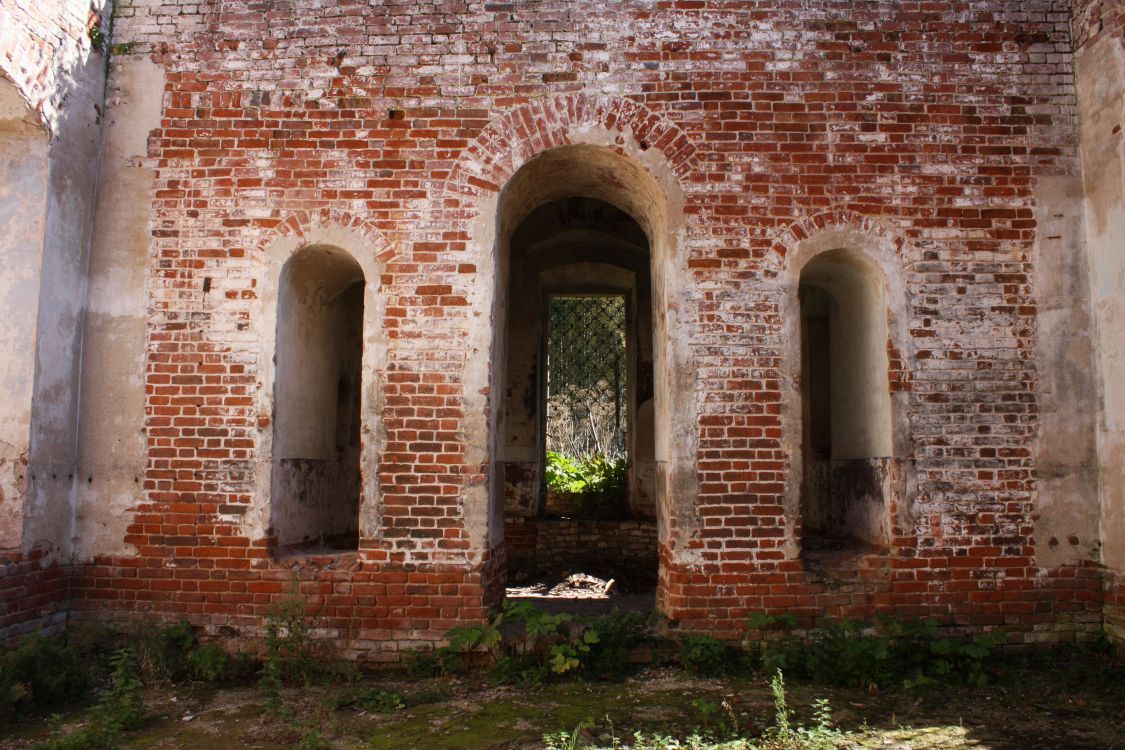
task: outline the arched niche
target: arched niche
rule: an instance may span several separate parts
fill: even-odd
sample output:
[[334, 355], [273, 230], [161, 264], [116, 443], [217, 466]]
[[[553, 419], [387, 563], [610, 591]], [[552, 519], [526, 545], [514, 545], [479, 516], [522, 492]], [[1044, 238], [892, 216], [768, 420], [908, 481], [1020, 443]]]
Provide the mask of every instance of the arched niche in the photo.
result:
[[[832, 576], [834, 569], [846, 577], [882, 568], [874, 559], [897, 555], [900, 546], [913, 544], [909, 535], [916, 521], [917, 479], [913, 461], [911, 364], [915, 361], [916, 342], [909, 332], [913, 300], [907, 282], [903, 242], [876, 219], [851, 212], [841, 211], [807, 217], [792, 226], [779, 240], [783, 366], [782, 441], [789, 463], [784, 510], [789, 530], [785, 555], [802, 560], [805, 571]], [[836, 376], [836, 431], [833, 435], [832, 377], [810, 384], [809, 352], [809, 318], [820, 317], [821, 339], [829, 337], [829, 348], [820, 347], [821, 360], [831, 369], [832, 321], [826, 318], [836, 309], [836, 325], [853, 327], [835, 347], [847, 347], [836, 359], [852, 364]], [[813, 508], [815, 492], [832, 490], [834, 469], [846, 495], [866, 497], [852, 511], [828, 513], [835, 520], [830, 524], [821, 509]], [[820, 398], [811, 396], [819, 388]]]
[[807, 549], [817, 538], [836, 544], [852, 541], [876, 545], [887, 545], [890, 535], [888, 482], [893, 445], [889, 367], [886, 283], [880, 268], [861, 252], [849, 249], [834, 249], [816, 255], [802, 268], [799, 279], [801, 350], [802, 451], [804, 468], [801, 495], [802, 528]]
[[270, 526], [277, 552], [355, 549], [358, 545], [361, 486], [361, 442], [365, 276], [358, 262], [344, 250], [326, 245], [313, 245], [300, 250], [287, 261], [281, 273], [277, 311], [272, 454], [271, 459]]

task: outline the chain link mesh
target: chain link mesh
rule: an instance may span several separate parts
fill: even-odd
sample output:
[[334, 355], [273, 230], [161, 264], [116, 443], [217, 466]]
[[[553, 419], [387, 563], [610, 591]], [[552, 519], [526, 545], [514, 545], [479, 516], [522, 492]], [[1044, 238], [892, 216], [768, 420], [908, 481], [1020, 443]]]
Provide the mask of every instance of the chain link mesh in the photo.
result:
[[626, 315], [625, 297], [619, 296], [555, 296], [550, 299], [547, 356], [547, 449], [571, 456], [601, 455], [614, 460], [625, 457], [627, 412]]

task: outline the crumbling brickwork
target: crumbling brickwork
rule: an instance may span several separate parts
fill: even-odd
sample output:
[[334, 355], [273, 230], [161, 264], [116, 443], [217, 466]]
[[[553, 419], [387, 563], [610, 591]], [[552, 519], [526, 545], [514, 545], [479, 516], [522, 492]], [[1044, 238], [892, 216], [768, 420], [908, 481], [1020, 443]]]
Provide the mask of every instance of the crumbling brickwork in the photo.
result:
[[[1043, 392], [1041, 357], [1040, 260], [1057, 235], [1041, 231], [1040, 215], [1073, 215], [1044, 198], [1044, 186], [1081, 179], [1073, 46], [1088, 43], [1097, 20], [1123, 17], [1113, 3], [1075, 4], [1059, 1], [898, 2], [678, 0], [673, 2], [367, 3], [137, 0], [117, 10], [118, 65], [152, 60], [164, 78], [159, 122], [147, 140], [146, 255], [136, 261], [145, 281], [143, 471], [117, 541], [75, 556], [69, 588], [74, 616], [122, 620], [185, 617], [216, 635], [251, 638], [294, 577], [345, 650], [384, 660], [483, 614], [504, 592], [503, 372], [491, 364], [504, 350], [507, 243], [519, 220], [546, 202], [574, 197], [607, 199], [646, 229], [652, 259], [660, 609], [683, 628], [736, 638], [748, 611], [789, 611], [807, 623], [820, 616], [933, 615], [956, 627], [1006, 629], [1013, 643], [1093, 638], [1102, 630], [1104, 594], [1097, 528], [1040, 496], [1041, 406], [1057, 396]], [[355, 553], [279, 557], [269, 524], [277, 295], [288, 257], [308, 246], [337, 248], [356, 259], [365, 280], [359, 540]], [[809, 555], [801, 523], [803, 458], [799, 282], [804, 266], [822, 252], [846, 250], [864, 256], [885, 284], [890, 435], [884, 492], [886, 540], [845, 564]], [[1092, 486], [1064, 501], [1093, 509], [1101, 501]]]

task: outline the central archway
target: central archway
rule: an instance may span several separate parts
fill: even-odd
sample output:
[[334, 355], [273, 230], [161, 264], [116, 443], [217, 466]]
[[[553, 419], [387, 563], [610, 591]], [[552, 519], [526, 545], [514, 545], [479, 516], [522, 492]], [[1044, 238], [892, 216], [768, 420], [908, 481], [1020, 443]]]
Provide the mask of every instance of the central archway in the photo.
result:
[[[680, 330], [677, 290], [682, 289], [685, 265], [678, 256], [681, 203], [639, 160], [609, 145], [577, 144], [552, 148], [527, 161], [506, 181], [497, 199], [494, 244], [495, 296], [490, 382], [494, 385], [491, 419], [492, 484], [489, 502], [491, 540], [506, 545], [499, 558], [512, 559], [532, 547], [557, 544], [558, 537], [538, 539], [538, 525], [530, 536], [519, 533], [528, 526], [508, 523], [509, 538], [505, 539], [505, 514], [534, 518], [544, 509], [545, 387], [542, 357], [526, 350], [542, 340], [544, 304], [519, 298], [523, 279], [513, 277], [513, 251], [523, 266], [528, 245], [550, 258], [538, 261], [538, 292], [560, 289], [578, 294], [620, 294], [630, 307], [629, 416], [637, 428], [629, 443], [629, 517], [623, 525], [601, 527], [602, 549], [620, 549], [622, 533], [637, 541], [631, 553], [650, 560], [648, 578], [657, 580], [657, 559], [676, 546], [672, 540], [676, 507], [695, 502], [693, 386], [687, 343]], [[570, 528], [562, 533], [567, 538], [595, 532]], [[631, 573], [641, 580], [647, 577], [640, 563]], [[528, 337], [527, 316], [539, 317]], [[656, 606], [660, 607], [664, 586], [657, 586]]]

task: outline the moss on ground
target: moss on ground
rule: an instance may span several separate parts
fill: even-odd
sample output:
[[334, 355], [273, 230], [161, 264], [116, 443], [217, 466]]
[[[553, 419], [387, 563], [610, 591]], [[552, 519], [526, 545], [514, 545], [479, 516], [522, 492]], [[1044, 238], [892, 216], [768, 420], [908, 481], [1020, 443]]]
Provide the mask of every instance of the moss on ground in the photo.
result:
[[[195, 684], [151, 688], [146, 692], [147, 723], [128, 735], [125, 747], [134, 750], [208, 750], [219, 747], [290, 750], [312, 734], [326, 738], [334, 750], [478, 750], [482, 748], [537, 750], [545, 733], [570, 732], [581, 723], [594, 722], [585, 732], [590, 740], [609, 746], [611, 736], [628, 737], [636, 730], [681, 736], [734, 721], [741, 732], [757, 735], [772, 721], [773, 704], [764, 675], [709, 680], [669, 669], [653, 669], [622, 682], [562, 682], [539, 686], [495, 686], [485, 675], [417, 680], [386, 673], [361, 676], [357, 682], [284, 689], [282, 698], [285, 716], [267, 713], [265, 696], [253, 686], [222, 688]], [[851, 746], [884, 750], [960, 749], [1019, 750], [1030, 747], [1115, 748], [1125, 747], [1124, 681], [1094, 665], [1059, 663], [1013, 669], [998, 675], [999, 683], [979, 688], [937, 688], [877, 693], [788, 681], [789, 703], [797, 722], [810, 722], [809, 707], [814, 698], [828, 698], [837, 725], [850, 731]], [[0, 741], [0, 750], [22, 750], [60, 726], [75, 727], [83, 713], [77, 709], [61, 719], [31, 718]], [[356, 696], [384, 692], [401, 694], [403, 708], [357, 700]]]

